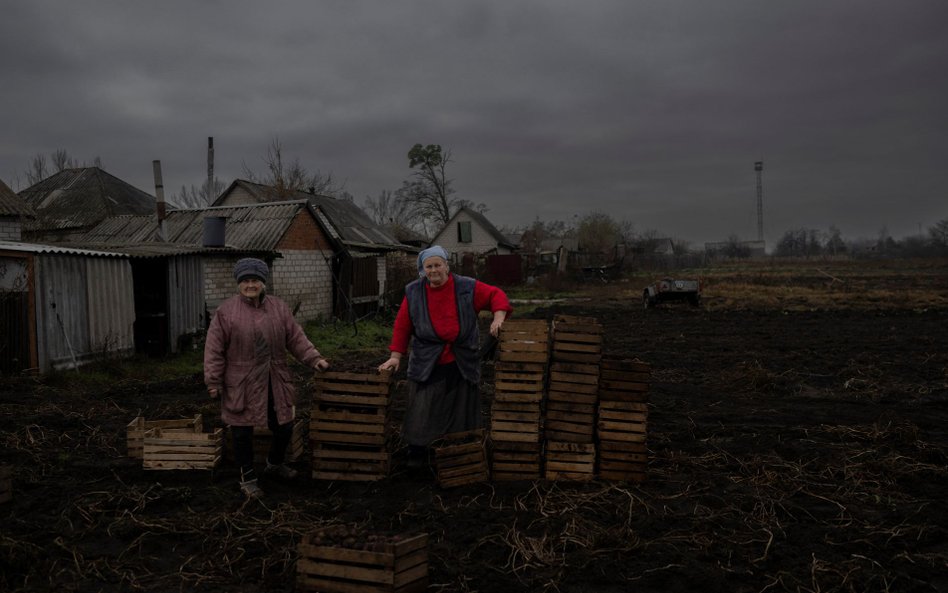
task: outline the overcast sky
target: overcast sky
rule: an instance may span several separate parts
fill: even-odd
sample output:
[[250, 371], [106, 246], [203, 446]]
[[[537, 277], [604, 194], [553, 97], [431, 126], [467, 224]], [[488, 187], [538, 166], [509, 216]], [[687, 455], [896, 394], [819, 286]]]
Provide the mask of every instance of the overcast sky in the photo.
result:
[[161, 159], [166, 195], [206, 178], [207, 137], [214, 136], [216, 175], [227, 183], [242, 175], [243, 163], [262, 172], [267, 146], [278, 136], [285, 154], [311, 170], [334, 175], [358, 201], [398, 187], [411, 174], [406, 154], [414, 143], [439, 143], [453, 154], [449, 174], [459, 197], [488, 205], [487, 216], [499, 227], [577, 218], [595, 210], [692, 243], [757, 236], [755, 160], [763, 160], [764, 234], [771, 247], [788, 229], [838, 227], [846, 238], [914, 235], [948, 215], [948, 4], [943, 0], [821, 0], [411, 1], [135, 1], [5, 1], [0, 26], [0, 131], [0, 178], [20, 190], [31, 156], [63, 148], [81, 162], [101, 157], [104, 169], [153, 195], [152, 160]]

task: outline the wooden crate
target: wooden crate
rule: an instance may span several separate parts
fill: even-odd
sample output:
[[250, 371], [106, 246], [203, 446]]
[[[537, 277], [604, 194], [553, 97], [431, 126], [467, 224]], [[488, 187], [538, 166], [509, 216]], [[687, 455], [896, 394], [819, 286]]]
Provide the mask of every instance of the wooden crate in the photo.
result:
[[435, 467], [438, 484], [443, 488], [447, 488], [476, 483], [481, 483], [489, 480], [489, 474], [484, 429], [461, 432], [445, 435], [432, 444], [435, 458]]
[[313, 542], [320, 541], [315, 533], [303, 536], [298, 548], [296, 591], [327, 593], [390, 593], [420, 593], [428, 588], [428, 534], [365, 545], [370, 549], [349, 548], [336, 545], [318, 545]]
[[326, 443], [312, 441], [312, 475], [313, 479], [341, 481], [374, 481], [383, 479], [389, 475], [391, 467], [391, 453], [387, 447], [373, 446], [366, 446], [354, 444]]
[[549, 400], [546, 405], [544, 428], [545, 438], [549, 441], [584, 443], [593, 443], [595, 439], [596, 421], [596, 406], [585, 403], [565, 402], [554, 400]]
[[598, 365], [602, 356], [602, 328], [596, 318], [560, 315], [554, 316], [553, 331], [552, 361], [557, 362]]
[[599, 400], [612, 401], [647, 402], [651, 370], [650, 365], [636, 359], [605, 358], [601, 361]]
[[12, 500], [12, 466], [4, 464], [0, 466], [0, 504], [8, 502]]
[[546, 364], [549, 357], [549, 324], [544, 320], [508, 320], [502, 326], [498, 341], [497, 358], [499, 362], [538, 364]]
[[494, 481], [538, 480], [541, 476], [542, 456], [542, 442], [517, 442], [491, 441], [490, 451], [491, 463], [491, 476]]
[[614, 441], [601, 441], [598, 446], [598, 472], [600, 477], [606, 480], [640, 482], [645, 480], [648, 461], [648, 451], [645, 443], [633, 443]]
[[559, 442], [547, 440], [545, 454], [545, 479], [550, 480], [569, 480], [584, 481], [593, 479], [595, 475], [596, 447], [593, 443]]
[[201, 414], [196, 414], [191, 418], [160, 420], [153, 420], [149, 421], [140, 416], [133, 419], [127, 426], [127, 457], [141, 459], [142, 455], [144, 435], [146, 431], [155, 428], [161, 428], [169, 432], [184, 432], [199, 433], [203, 431], [203, 423]]
[[598, 436], [599, 442], [599, 476], [610, 480], [639, 482], [645, 479], [648, 460], [647, 441], [647, 419], [648, 413], [647, 404], [643, 402], [613, 401], [602, 401], [599, 405]]
[[196, 469], [213, 470], [220, 464], [224, 439], [222, 427], [210, 433], [185, 432], [160, 428], [152, 428], [145, 432], [143, 451], [143, 468], [153, 470], [186, 469]]
[[310, 440], [312, 448], [312, 475], [314, 479], [353, 481], [367, 481], [383, 479], [388, 476], [391, 467], [389, 409], [394, 385], [392, 373], [368, 373], [326, 372], [316, 376], [314, 398], [310, 416]]

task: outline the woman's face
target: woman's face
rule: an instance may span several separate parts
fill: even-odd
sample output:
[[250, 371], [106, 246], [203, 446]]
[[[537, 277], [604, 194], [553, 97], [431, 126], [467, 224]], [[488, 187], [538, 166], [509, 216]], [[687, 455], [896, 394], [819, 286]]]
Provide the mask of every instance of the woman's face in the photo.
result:
[[263, 281], [255, 277], [244, 277], [238, 284], [238, 291], [242, 296], [253, 299], [259, 298], [265, 287]]
[[439, 256], [432, 256], [425, 259], [423, 263], [423, 267], [425, 275], [429, 282], [434, 287], [438, 287], [444, 284], [448, 280], [449, 268], [448, 264], [444, 259]]

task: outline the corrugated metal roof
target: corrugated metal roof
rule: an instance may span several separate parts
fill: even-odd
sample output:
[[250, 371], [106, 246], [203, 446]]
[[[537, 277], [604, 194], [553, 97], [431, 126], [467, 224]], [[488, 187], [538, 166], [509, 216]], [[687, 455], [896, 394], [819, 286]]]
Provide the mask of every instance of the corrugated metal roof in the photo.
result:
[[225, 200], [227, 195], [236, 187], [240, 187], [259, 202], [264, 203], [279, 199], [307, 200], [309, 204], [320, 211], [323, 215], [320, 220], [328, 224], [327, 231], [338, 240], [345, 244], [371, 245], [379, 249], [403, 249], [407, 246], [401, 244], [389, 231], [376, 224], [353, 202], [298, 190], [282, 197], [276, 188], [244, 180], [236, 180], [221, 195], [215, 203]]
[[36, 215], [33, 210], [23, 199], [19, 197], [0, 179], [0, 216], [21, 216], [32, 217]]
[[[210, 217], [225, 217], [225, 244], [227, 248], [248, 251], [270, 252], [274, 250], [299, 212], [307, 206], [305, 201], [296, 201], [169, 211], [165, 220], [165, 243], [179, 247], [186, 246], [196, 249], [203, 249], [204, 219]], [[123, 216], [107, 218], [80, 237], [76, 242], [128, 249], [136, 248], [146, 243], [151, 249], [161, 243], [157, 241], [158, 230], [157, 215], [143, 216]]]
[[36, 214], [36, 218], [24, 225], [27, 231], [56, 230], [89, 227], [110, 216], [123, 215], [144, 215], [156, 211], [156, 198], [97, 167], [87, 167], [63, 170], [22, 191], [18, 195], [32, 207]]
[[48, 245], [31, 243], [4, 241], [0, 241], [0, 251], [5, 250], [30, 253], [51, 254], [82, 255], [108, 257], [127, 257], [127, 255], [121, 252], [84, 249], [59, 245]]

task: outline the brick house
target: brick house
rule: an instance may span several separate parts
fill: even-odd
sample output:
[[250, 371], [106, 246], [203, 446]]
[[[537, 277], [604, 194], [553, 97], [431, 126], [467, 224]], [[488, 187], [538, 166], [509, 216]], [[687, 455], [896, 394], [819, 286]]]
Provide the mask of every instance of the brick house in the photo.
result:
[[417, 248], [402, 244], [386, 229], [376, 224], [352, 201], [296, 190], [282, 190], [269, 186], [238, 179], [231, 183], [214, 202], [214, 206], [263, 205], [282, 199], [305, 201], [312, 211], [332, 248], [332, 256], [326, 260], [330, 265], [333, 301], [331, 312], [340, 317], [358, 316], [375, 310], [385, 302], [387, 292], [401, 290], [400, 280], [393, 282], [398, 286], [388, 286], [388, 271], [393, 268], [387, 264], [391, 257], [409, 253], [417, 253]]

